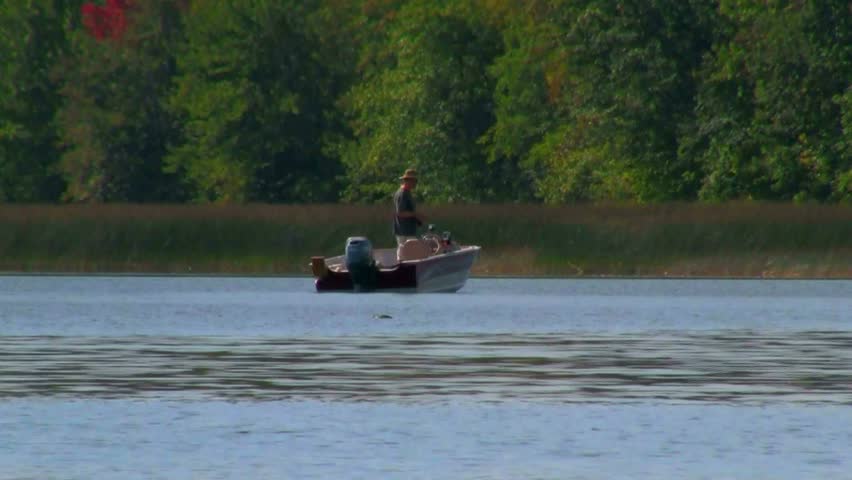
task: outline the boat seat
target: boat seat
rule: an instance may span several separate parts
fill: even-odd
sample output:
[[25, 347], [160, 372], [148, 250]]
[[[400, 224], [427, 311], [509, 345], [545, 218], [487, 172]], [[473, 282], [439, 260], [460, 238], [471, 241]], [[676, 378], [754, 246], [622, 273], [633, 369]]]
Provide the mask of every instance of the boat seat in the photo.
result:
[[417, 239], [408, 239], [398, 250], [398, 256], [400, 261], [406, 261], [423, 259], [429, 257], [431, 254], [431, 249], [427, 244]]

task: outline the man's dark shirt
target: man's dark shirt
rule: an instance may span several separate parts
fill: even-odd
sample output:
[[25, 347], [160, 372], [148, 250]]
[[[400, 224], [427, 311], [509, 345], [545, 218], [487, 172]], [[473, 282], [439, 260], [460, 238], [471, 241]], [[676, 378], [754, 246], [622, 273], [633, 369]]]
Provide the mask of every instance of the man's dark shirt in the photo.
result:
[[394, 221], [394, 234], [398, 236], [416, 236], [417, 220], [415, 217], [400, 218], [398, 214], [404, 212], [415, 212], [415, 204], [412, 195], [410, 191], [401, 187], [394, 193], [394, 202], [396, 214]]

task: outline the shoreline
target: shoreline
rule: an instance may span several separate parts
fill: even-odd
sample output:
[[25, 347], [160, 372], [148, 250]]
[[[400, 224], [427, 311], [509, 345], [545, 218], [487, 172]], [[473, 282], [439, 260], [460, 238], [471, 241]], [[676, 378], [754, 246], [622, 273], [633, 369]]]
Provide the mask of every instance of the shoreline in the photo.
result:
[[[472, 269], [472, 278], [781, 278], [852, 279], [852, 205], [812, 205], [733, 203], [729, 204], [597, 205], [451, 205], [423, 207], [428, 218], [440, 219], [437, 232], [451, 232], [455, 242], [482, 246], [482, 253]], [[394, 241], [387, 220], [387, 207], [380, 205], [16, 205], [0, 205], [0, 271], [13, 274], [245, 276], [296, 277], [310, 275], [310, 257], [341, 255], [348, 236], [364, 236], [372, 240], [374, 248], [389, 248]]]
[[[471, 275], [468, 280], [673, 280], [699, 280], [772, 281], [852, 281], [852, 277], [838, 276], [834, 277], [802, 276], [707, 276], [694, 275], [690, 276], [628, 275], [596, 275], [574, 276], [542, 275], [506, 275]], [[313, 276], [309, 274], [295, 273], [270, 274], [266, 273], [228, 273], [222, 272], [200, 273], [140, 272], [28, 272], [0, 271], [0, 277], [60, 277], [125, 278], [219, 278], [298, 279], [313, 280]]]

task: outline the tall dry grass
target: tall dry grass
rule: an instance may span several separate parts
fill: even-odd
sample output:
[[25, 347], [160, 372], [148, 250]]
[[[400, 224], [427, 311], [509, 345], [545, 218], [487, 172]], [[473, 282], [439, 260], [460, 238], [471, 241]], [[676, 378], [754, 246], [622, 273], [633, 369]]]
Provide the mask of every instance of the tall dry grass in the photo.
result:
[[[465, 205], [429, 206], [421, 209], [441, 230], [451, 230], [458, 241], [483, 245], [483, 254], [475, 270], [479, 274], [797, 276], [852, 277], [852, 206], [733, 203], [716, 205], [676, 204], [642, 206], [617, 204], [556, 206], [524, 205]], [[311, 255], [333, 255], [341, 253], [347, 236], [366, 235], [379, 247], [392, 247], [390, 206], [378, 205], [236, 205], [106, 205], [0, 205], [0, 270], [9, 271], [255, 273], [308, 273], [307, 260]]]

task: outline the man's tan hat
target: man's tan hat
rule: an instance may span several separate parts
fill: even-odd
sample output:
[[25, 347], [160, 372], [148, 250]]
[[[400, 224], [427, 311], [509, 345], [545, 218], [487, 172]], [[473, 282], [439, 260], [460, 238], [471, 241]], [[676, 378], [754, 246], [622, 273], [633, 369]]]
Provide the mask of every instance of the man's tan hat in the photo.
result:
[[416, 180], [417, 176], [416, 169], [411, 168], [407, 169], [406, 169], [404, 174], [399, 178], [403, 180], [410, 179]]

